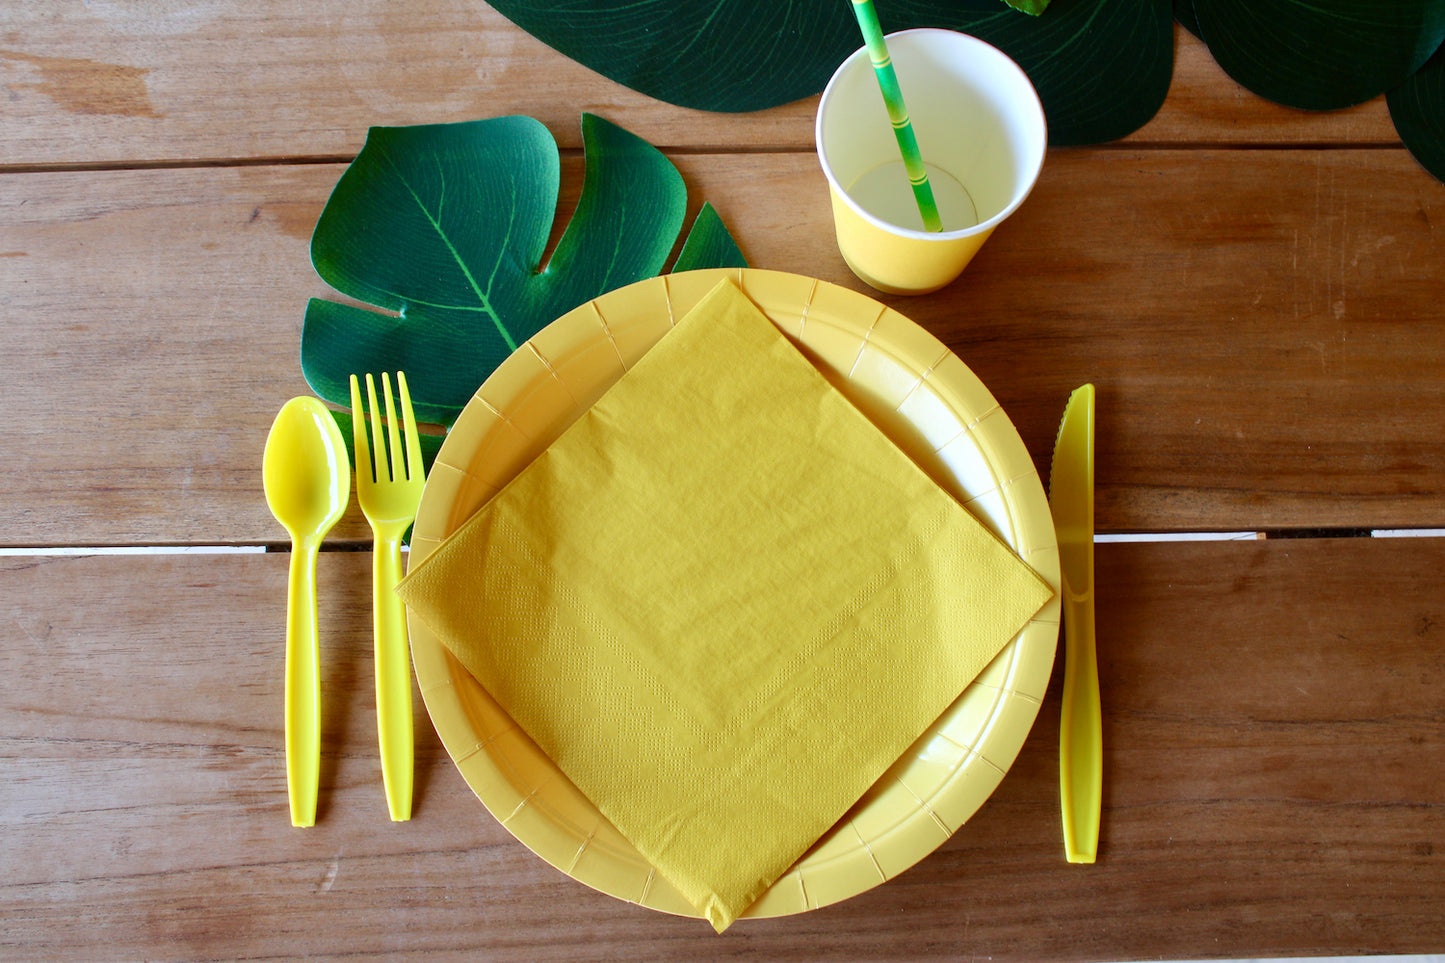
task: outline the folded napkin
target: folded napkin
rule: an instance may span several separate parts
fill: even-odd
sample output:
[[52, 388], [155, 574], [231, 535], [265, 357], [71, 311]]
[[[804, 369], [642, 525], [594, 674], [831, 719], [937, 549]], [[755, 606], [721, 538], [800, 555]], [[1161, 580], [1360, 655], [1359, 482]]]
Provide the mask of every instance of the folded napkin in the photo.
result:
[[731, 282], [722, 282], [562, 436], [409, 574], [398, 589], [407, 604], [614, 826], [721, 931], [843, 815], [1052, 595], [1050, 587], [924, 473], [835, 389]]

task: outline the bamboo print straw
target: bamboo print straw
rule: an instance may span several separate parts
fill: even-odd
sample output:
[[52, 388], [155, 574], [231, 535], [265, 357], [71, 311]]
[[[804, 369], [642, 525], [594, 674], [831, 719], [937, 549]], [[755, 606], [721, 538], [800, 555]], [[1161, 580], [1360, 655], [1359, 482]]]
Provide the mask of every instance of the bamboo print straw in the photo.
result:
[[931, 232], [942, 231], [941, 220], [916, 139], [872, 0], [852, 0], [853, 9], [861, 29], [870, 60], [873, 66], [925, 229]]

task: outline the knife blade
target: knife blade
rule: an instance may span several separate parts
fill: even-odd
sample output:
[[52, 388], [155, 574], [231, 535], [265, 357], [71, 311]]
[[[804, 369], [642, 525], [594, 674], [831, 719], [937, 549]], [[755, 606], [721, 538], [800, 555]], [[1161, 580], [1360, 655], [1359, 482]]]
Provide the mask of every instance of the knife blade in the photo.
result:
[[1071, 393], [1063, 415], [1051, 462], [1049, 499], [1059, 545], [1063, 590], [1063, 628], [1065, 640], [1065, 665], [1060, 736], [1060, 794], [1066, 859], [1072, 863], [1094, 863], [1097, 854], [1102, 791], [1102, 750], [1101, 713], [1094, 625], [1094, 454], [1095, 388], [1087, 383]]

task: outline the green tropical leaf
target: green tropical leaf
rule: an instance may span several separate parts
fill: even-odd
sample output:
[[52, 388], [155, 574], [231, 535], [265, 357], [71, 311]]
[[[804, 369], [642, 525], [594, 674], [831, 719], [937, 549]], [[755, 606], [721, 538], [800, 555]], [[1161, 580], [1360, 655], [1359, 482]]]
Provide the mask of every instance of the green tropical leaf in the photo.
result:
[[1445, 38], [1445, 0], [1193, 0], [1201, 37], [1222, 69], [1251, 92], [1286, 106], [1315, 110], [1332, 110], [1365, 102], [1399, 85], [1424, 64]]
[[717, 213], [710, 203], [704, 203], [696, 218], [673, 267], [674, 272], [698, 269], [722, 267], [738, 268], [747, 266], [743, 255]]
[[[1166, 99], [1174, 67], [1174, 21], [1171, 0], [1053, 0], [1044, 16], [1028, 19], [1010, 11], [983, 13], [992, 0], [969, 0], [947, 5], [956, 17], [929, 24], [967, 32], [995, 45], [1019, 63], [1034, 83], [1044, 107], [1051, 145], [1062, 146], [1102, 143], [1127, 136], [1152, 119]], [[913, 8], [921, 20], [930, 4], [917, 0], [905, 0], [892, 6], [904, 11]]]
[[1018, 11], [1034, 16], [1041, 15], [1048, 6], [1049, 0], [1002, 0], [1009, 6]]
[[1419, 162], [1438, 179], [1445, 181], [1445, 46], [1442, 46], [1423, 67], [1386, 96], [1392, 120], [1405, 145]]
[[[564, 54], [615, 81], [669, 103], [704, 110], [732, 112], [759, 110], [818, 94], [839, 63], [862, 43], [848, 2], [779, 3], [775, 0], [598, 0], [493, 0], [492, 6], [522, 28]], [[1019, 62], [1036, 85], [1045, 107], [1052, 144], [1094, 143], [1126, 136], [1154, 116], [1166, 95], [1173, 70], [1173, 22], [1170, 0], [1053, 0], [1041, 17], [1022, 14], [995, 0], [892, 0], [879, 8], [883, 28], [889, 32], [916, 27], [941, 27], [974, 34], [999, 47]]]
[[[577, 208], [546, 265], [542, 261], [556, 212], [561, 167], [555, 140], [542, 124], [528, 117], [506, 117], [464, 123], [371, 129], [364, 147], [339, 180], [318, 221], [310, 247], [316, 272], [339, 293], [382, 311], [348, 303], [313, 298], [306, 310], [301, 353], [303, 373], [320, 398], [347, 406], [351, 372], [406, 370], [419, 420], [449, 425], [492, 369], [522, 342], [559, 315], [609, 290], [660, 273], [675, 244], [685, 218], [686, 190], [680, 174], [667, 158], [640, 138], [594, 115], [583, 114], [585, 172]], [[716, 214], [709, 209], [689, 259], [692, 266], [728, 266], [742, 259]]]

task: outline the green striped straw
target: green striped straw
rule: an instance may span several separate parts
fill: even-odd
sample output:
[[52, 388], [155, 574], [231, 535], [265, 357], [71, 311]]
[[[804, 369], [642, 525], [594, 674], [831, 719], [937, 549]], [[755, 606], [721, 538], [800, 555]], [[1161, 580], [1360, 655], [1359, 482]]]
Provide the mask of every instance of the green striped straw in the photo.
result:
[[917, 142], [872, 0], [852, 0], [853, 9], [861, 29], [870, 60], [873, 66], [925, 229], [931, 232], [942, 231], [942, 224]]

